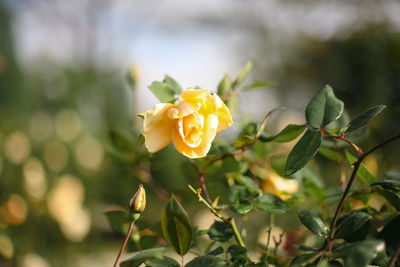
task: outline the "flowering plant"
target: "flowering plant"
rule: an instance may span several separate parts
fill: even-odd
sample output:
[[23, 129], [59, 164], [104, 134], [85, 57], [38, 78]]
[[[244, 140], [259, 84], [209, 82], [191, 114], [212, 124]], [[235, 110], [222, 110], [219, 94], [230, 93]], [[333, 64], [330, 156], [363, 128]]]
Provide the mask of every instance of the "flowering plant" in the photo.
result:
[[[151, 233], [155, 240], [153, 244], [142, 242], [139, 234], [133, 242], [137, 252], [121, 263], [121, 266], [199, 266], [343, 266], [357, 267], [371, 264], [381, 266], [394, 266], [400, 252], [398, 231], [399, 227], [400, 183], [394, 179], [379, 180], [364, 163], [366, 158], [386, 145], [400, 138], [400, 133], [365, 151], [356, 142], [366, 137], [365, 124], [384, 109], [384, 105], [373, 106], [350, 121], [346, 116], [343, 102], [335, 96], [333, 89], [327, 86], [318, 91], [305, 108], [305, 124], [289, 124], [274, 135], [267, 125], [268, 118], [282, 108], [272, 109], [262, 122], [238, 120], [241, 129], [235, 141], [230, 144], [215, 138], [217, 133], [230, 126], [239, 95], [242, 91], [274, 85], [270, 82], [256, 82], [245, 85], [241, 84], [253, 65], [249, 62], [233, 82], [227, 74], [218, 85], [217, 94], [211, 94], [208, 89], [190, 89], [182, 91], [178, 83], [168, 76], [161, 82], [153, 82], [149, 87], [162, 103], [139, 115], [144, 118], [143, 125], [144, 144], [149, 152], [154, 153], [173, 143], [177, 151], [186, 157], [185, 162], [196, 174], [188, 181], [192, 184], [179, 194], [172, 194], [159, 218], [159, 227], [148, 227], [138, 233]], [[180, 200], [190, 201], [196, 198], [216, 220], [206, 229], [196, 228]], [[157, 176], [154, 165], [158, 164], [141, 149], [143, 138], [139, 138], [138, 143], [131, 148], [137, 153], [132, 164], [141, 167], [150, 162], [150, 175], [146, 176], [147, 186], [164, 199], [167, 193], [151, 179]], [[333, 182], [335, 186], [328, 188], [325, 184], [328, 173], [321, 167], [321, 175], [308, 163], [314, 160], [316, 155], [322, 156], [341, 169], [340, 175]], [[112, 225], [128, 221], [125, 213], [107, 213]], [[278, 153], [277, 145], [292, 141], [287, 154]], [[180, 257], [181, 265], [176, 259], [166, 256], [167, 245]], [[116, 264], [131, 234], [133, 221], [118, 256]], [[138, 192], [133, 207], [143, 211], [141, 203]], [[298, 224], [296, 230], [285, 228], [284, 217], [289, 218], [285, 225]], [[172, 169], [167, 164], [164, 171], [169, 175]], [[297, 214], [297, 219], [292, 221], [293, 214]], [[144, 193], [142, 186], [139, 191]]]

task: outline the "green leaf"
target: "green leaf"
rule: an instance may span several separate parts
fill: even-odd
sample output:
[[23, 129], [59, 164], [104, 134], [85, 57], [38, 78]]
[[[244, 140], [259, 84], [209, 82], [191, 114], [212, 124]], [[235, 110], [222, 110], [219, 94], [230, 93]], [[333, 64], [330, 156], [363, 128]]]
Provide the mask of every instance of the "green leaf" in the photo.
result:
[[[356, 130], [346, 134], [346, 139], [354, 143], [360, 142], [361, 141], [366, 138], [369, 134], [369, 128], [365, 127], [363, 127]], [[342, 141], [343, 145], [348, 145], [347, 143], [343, 142]]]
[[195, 258], [185, 265], [185, 267], [225, 267], [229, 266], [225, 263], [225, 261], [215, 256], [210, 255], [207, 255], [198, 257]]
[[161, 259], [153, 259], [146, 262], [145, 265], [148, 267], [180, 267], [180, 264], [175, 260], [169, 257], [165, 256]]
[[367, 223], [371, 217], [371, 215], [361, 211], [357, 211], [345, 216], [340, 222], [335, 231], [335, 238], [341, 238], [346, 239], [352, 235]]
[[163, 212], [161, 221], [162, 231], [165, 239], [179, 255], [183, 256], [189, 249], [192, 241], [192, 227], [188, 215], [179, 202], [176, 200], [174, 195], [172, 194], [171, 198]]
[[320, 129], [340, 117], [343, 111], [344, 107], [344, 103], [340, 100], [335, 97], [333, 89], [328, 85], [323, 88], [313, 97], [309, 103], [306, 108], [306, 118], [307, 122], [311, 127]]
[[175, 94], [180, 94], [182, 92], [182, 88], [181, 87], [174, 79], [167, 75], [166, 75], [163, 81], [163, 83], [169, 86], [169, 88], [173, 90]]
[[240, 167], [239, 163], [234, 157], [230, 155], [223, 159], [222, 164], [224, 173], [240, 173]]
[[383, 180], [371, 184], [370, 186], [382, 186], [383, 188], [390, 189], [396, 191], [400, 191], [400, 181], [396, 180]]
[[242, 201], [246, 201], [249, 197], [250, 194], [249, 193], [246, 187], [242, 185], [233, 185], [229, 187], [227, 195], [228, 195], [228, 200], [232, 203]]
[[336, 151], [333, 150], [325, 147], [320, 146], [318, 150], [319, 153], [326, 158], [336, 162], [341, 162], [343, 159], [342, 155]]
[[244, 80], [251, 70], [253, 66], [253, 62], [252, 61], [248, 61], [239, 74], [235, 80], [232, 85], [232, 88], [234, 88], [238, 85]]
[[220, 246], [211, 251], [207, 253], [207, 255], [211, 255], [216, 256], [221, 254], [225, 251], [224, 250], [222, 246]]
[[269, 158], [270, 163], [271, 167], [279, 176], [284, 177], [285, 177], [285, 171], [286, 155], [274, 155]]
[[255, 140], [256, 139], [258, 139], [262, 134], [270, 117], [274, 112], [285, 109], [285, 107], [277, 107], [279, 108], [275, 108], [268, 112], [263, 121], [261, 125], [256, 134]]
[[384, 197], [389, 203], [399, 211], [400, 211], [400, 192], [393, 191], [389, 190], [386, 190], [382, 191], [377, 192]]
[[219, 82], [218, 87], [217, 93], [219, 96], [223, 96], [227, 95], [232, 88], [232, 83], [230, 77], [226, 74], [225, 74], [222, 80]]
[[238, 111], [239, 99], [238, 95], [233, 95], [225, 102], [232, 116], [234, 116], [237, 112]]
[[225, 242], [229, 240], [233, 235], [234, 234], [231, 226], [224, 222], [219, 221], [215, 221], [211, 226], [208, 232], [210, 239], [215, 240], [221, 242]]
[[247, 123], [241, 130], [239, 134], [239, 138], [240, 137], [247, 135], [250, 136], [256, 133], [258, 129], [258, 126], [256, 122], [252, 121], [252, 122]]
[[306, 174], [302, 175], [301, 181], [304, 189], [306, 193], [318, 201], [321, 202], [325, 199], [326, 195], [326, 192], [323, 187], [317, 175], [313, 173], [307, 172]]
[[253, 204], [247, 201], [241, 201], [238, 203], [234, 203], [230, 205], [230, 208], [235, 212], [239, 214], [244, 215], [250, 212], [253, 208]]
[[379, 234], [377, 238], [385, 241], [385, 244], [389, 255], [392, 255], [398, 249], [400, 237], [400, 215], [398, 215], [389, 221], [387, 221], [383, 229]]
[[[377, 181], [377, 179], [367, 168], [364, 164], [361, 164], [358, 170], [356, 175], [365, 183], [368, 185], [369, 185]], [[357, 158], [355, 157], [346, 150], [345, 152], [347, 160], [348, 160], [350, 164], [354, 164], [357, 160]]]
[[305, 265], [314, 261], [320, 256], [321, 252], [314, 252], [312, 253], [311, 253], [300, 255], [294, 258], [291, 262], [289, 266], [292, 267], [294, 267], [305, 266]]
[[384, 105], [380, 105], [373, 107], [365, 111], [359, 115], [350, 122], [348, 124], [345, 128], [347, 128], [345, 132], [351, 132], [361, 127], [378, 114], [387, 106]]
[[265, 193], [261, 195], [254, 198], [254, 205], [257, 209], [270, 212], [271, 213], [275, 213], [280, 214], [285, 212], [289, 209], [289, 205], [277, 196], [273, 194], [267, 193]]
[[251, 178], [247, 176], [241, 175], [235, 175], [236, 181], [240, 184], [245, 186], [250, 193], [255, 194], [262, 194], [262, 190], [261, 190], [256, 182]]
[[264, 142], [274, 141], [277, 142], [282, 143], [291, 141], [298, 137], [304, 130], [307, 127], [304, 125], [299, 125], [289, 124], [280, 132], [276, 135], [272, 136], [261, 135], [259, 139]]
[[135, 255], [126, 260], [120, 263], [120, 267], [135, 267], [139, 266], [145, 262], [146, 261], [155, 258], [159, 258], [160, 260], [163, 256], [163, 254], [166, 249], [165, 247], [161, 247], [159, 248], [155, 248], [143, 250], [139, 252], [134, 254]]
[[383, 241], [375, 240], [367, 240], [353, 243], [348, 243], [344, 246], [333, 253], [333, 256], [335, 257], [344, 258], [344, 266], [348, 267], [352, 267], [367, 266], [379, 253], [385, 249], [385, 244]]
[[328, 228], [325, 224], [321, 218], [319, 213], [315, 211], [309, 210], [302, 210], [298, 212], [298, 216], [301, 222], [311, 231], [317, 235], [326, 238], [329, 232]]
[[266, 88], [272, 87], [277, 85], [278, 84], [274, 81], [256, 81], [244, 86], [243, 86], [242, 90], [244, 91], [248, 91], [253, 89]]
[[154, 81], [149, 87], [149, 88], [152, 92], [160, 101], [164, 103], [169, 102], [174, 100], [175, 93], [174, 89], [170, 87], [167, 83], [156, 81]]
[[294, 147], [290, 153], [286, 162], [285, 171], [285, 175], [288, 176], [296, 172], [302, 168], [311, 160], [318, 150], [321, 143], [322, 135], [320, 131], [315, 131], [310, 129], [306, 131], [306, 132], [299, 141]]
[[129, 213], [124, 211], [109, 211], [104, 213], [108, 220], [113, 231], [120, 233], [125, 235], [130, 223], [131, 223], [131, 219], [129, 217]]
[[245, 147], [249, 146], [255, 143], [256, 140], [253, 138], [247, 135], [245, 135], [236, 140], [232, 143], [232, 147], [239, 149]]
[[246, 248], [236, 245], [231, 245], [228, 249], [228, 251], [231, 256], [231, 260], [238, 263], [242, 264], [246, 262], [247, 260], [247, 252]]

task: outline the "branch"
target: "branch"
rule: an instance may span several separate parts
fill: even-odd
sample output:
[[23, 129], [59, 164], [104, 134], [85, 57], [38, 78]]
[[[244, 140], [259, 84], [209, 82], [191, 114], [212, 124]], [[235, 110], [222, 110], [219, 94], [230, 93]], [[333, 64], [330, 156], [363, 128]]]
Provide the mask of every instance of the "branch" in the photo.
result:
[[337, 208], [334, 216], [330, 226], [330, 231], [328, 237], [325, 241], [324, 245], [322, 246], [323, 250], [329, 243], [329, 251], [331, 251], [332, 244], [334, 239], [333, 236], [337, 221], [340, 214], [343, 208], [345, 202], [349, 193], [356, 176], [356, 174], [363, 160], [369, 155], [373, 152], [387, 144], [399, 138], [400, 138], [400, 134], [397, 134], [397, 135], [377, 145], [366, 152], [360, 155], [357, 161], [353, 164], [354, 168], [354, 169], [349, 180], [341, 199]]
[[223, 216], [205, 200], [201, 195], [201, 189], [198, 189], [197, 191], [190, 185], [188, 185], [189, 189], [198, 196], [198, 198], [199, 202], [203, 203], [214, 215], [229, 225], [230, 225], [234, 233], [235, 238], [237, 242], [241, 247], [245, 247], [245, 245], [236, 226], [235, 222], [233, 218], [226, 218]]

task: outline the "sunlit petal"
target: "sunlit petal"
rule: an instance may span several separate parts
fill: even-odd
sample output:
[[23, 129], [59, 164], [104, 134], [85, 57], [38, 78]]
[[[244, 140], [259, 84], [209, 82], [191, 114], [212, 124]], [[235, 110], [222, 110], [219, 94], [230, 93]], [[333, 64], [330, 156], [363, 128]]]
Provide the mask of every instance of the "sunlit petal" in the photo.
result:
[[187, 89], [181, 93], [180, 98], [181, 101], [187, 101], [192, 102], [199, 99], [203, 99], [207, 98], [210, 94], [210, 91], [207, 89]]
[[218, 122], [219, 120], [217, 131], [218, 132], [222, 131], [229, 127], [233, 122], [232, 117], [228, 108], [227, 107], [219, 97], [218, 95], [214, 94], [213, 95], [209, 97], [213, 100], [210, 102], [212, 102], [214, 106], [215, 110], [214, 114], [218, 117]]
[[158, 104], [151, 110], [144, 112], [144, 127], [143, 131], [145, 139], [145, 145], [148, 151], [152, 153], [156, 152], [168, 145], [171, 141], [171, 134], [174, 130], [175, 124], [175, 120], [169, 118], [168, 114], [168, 110], [176, 106], [168, 103], [164, 103], [162, 104]]

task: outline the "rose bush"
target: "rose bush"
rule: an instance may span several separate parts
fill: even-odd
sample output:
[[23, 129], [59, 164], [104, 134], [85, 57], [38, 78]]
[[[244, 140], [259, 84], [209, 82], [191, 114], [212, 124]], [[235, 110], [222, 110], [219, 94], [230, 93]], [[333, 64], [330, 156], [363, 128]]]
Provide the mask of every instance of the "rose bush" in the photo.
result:
[[208, 152], [217, 133], [223, 131], [232, 124], [232, 117], [229, 110], [217, 94], [210, 94], [209, 89], [189, 89], [182, 92], [179, 98], [180, 101], [176, 104], [166, 103], [157, 104], [153, 109], [146, 111], [142, 114], [144, 118], [143, 127], [143, 134], [145, 138], [145, 145], [148, 151], [153, 153], [158, 151], [172, 142], [177, 150], [186, 157], [193, 158], [197, 158], [204, 157]]

